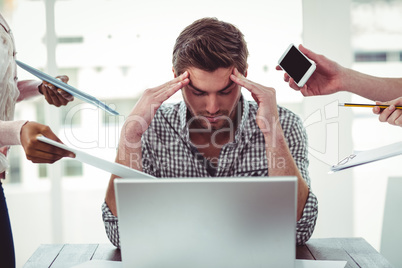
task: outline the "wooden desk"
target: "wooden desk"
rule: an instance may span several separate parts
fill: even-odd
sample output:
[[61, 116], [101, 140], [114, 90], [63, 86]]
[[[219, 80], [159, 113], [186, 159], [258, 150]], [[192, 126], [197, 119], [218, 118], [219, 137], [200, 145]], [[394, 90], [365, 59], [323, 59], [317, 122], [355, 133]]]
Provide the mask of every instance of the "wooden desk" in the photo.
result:
[[[325, 238], [321, 239], [312, 239], [304, 246], [296, 247], [296, 259], [303, 259], [332, 260], [347, 260], [346, 268], [358, 268], [362, 267], [367, 268], [375, 267], [386, 268], [392, 268], [389, 262], [368, 243], [363, 238]], [[68, 268], [90, 260], [106, 260], [121, 261], [121, 257], [120, 250], [109, 244], [76, 244], [54, 245], [45, 244], [40, 246], [34, 253], [24, 266], [24, 268], [39, 267], [50, 267], [55, 268], [64, 267]]]

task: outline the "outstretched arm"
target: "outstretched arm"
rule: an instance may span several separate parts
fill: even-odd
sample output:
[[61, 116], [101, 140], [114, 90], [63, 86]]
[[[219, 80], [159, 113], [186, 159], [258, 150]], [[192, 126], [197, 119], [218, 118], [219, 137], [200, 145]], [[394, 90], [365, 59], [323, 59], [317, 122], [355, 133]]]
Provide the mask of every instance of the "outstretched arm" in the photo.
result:
[[[388, 101], [396, 98], [402, 96], [402, 78], [388, 78], [372, 76], [344, 67], [322, 55], [317, 54], [301, 45], [299, 45], [299, 49], [309, 58], [315, 62], [317, 66], [316, 70], [303, 87], [299, 88], [294, 81], [288, 74], [284, 73], [284, 80], [289, 83], [290, 87], [296, 90], [300, 90], [304, 96], [326, 95], [335, 93], [341, 91], [347, 91], [375, 101]], [[275, 69], [282, 70], [278, 65]]]

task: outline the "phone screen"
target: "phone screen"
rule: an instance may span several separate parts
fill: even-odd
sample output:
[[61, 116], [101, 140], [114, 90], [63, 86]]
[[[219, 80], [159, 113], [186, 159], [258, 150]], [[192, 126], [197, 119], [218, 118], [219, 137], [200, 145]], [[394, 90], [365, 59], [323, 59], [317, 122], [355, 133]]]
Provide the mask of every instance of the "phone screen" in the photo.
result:
[[311, 67], [312, 63], [305, 58], [298, 49], [293, 46], [292, 46], [286, 55], [280, 63], [280, 65], [295, 81], [297, 84], [301, 80], [304, 75], [309, 69]]

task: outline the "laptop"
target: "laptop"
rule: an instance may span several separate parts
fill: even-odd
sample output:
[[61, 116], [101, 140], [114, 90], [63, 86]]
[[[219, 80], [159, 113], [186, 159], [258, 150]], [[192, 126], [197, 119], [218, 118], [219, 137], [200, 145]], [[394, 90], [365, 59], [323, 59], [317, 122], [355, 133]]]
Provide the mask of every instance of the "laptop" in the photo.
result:
[[169, 268], [221, 268], [294, 267], [295, 255], [297, 177], [243, 177], [241, 178], [190, 178], [170, 179], [114, 179], [115, 187], [123, 268]]

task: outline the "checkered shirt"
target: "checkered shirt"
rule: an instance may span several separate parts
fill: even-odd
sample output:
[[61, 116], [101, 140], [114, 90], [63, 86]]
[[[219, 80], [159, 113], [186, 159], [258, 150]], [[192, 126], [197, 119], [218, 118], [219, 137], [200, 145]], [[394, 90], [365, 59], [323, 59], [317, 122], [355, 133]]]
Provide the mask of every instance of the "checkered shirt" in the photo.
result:
[[[186, 118], [187, 108], [184, 102], [168, 105], [164, 104], [160, 107], [148, 129], [142, 137], [143, 171], [154, 176], [162, 178], [175, 177], [211, 177], [203, 163], [196, 157], [197, 151], [190, 141]], [[223, 145], [219, 157], [219, 162], [215, 176], [222, 177], [268, 176], [269, 170], [269, 165], [275, 165], [274, 161], [268, 162], [265, 147], [265, 141], [262, 133], [256, 123], [256, 114], [258, 107], [255, 102], [242, 100], [243, 110], [242, 117], [236, 132], [234, 142]], [[313, 232], [318, 214], [318, 203], [316, 197], [311, 191], [308, 170], [309, 161], [308, 154], [307, 135], [299, 117], [292, 112], [282, 107], [278, 106], [280, 122], [290, 151], [303, 178], [307, 183], [310, 189], [309, 195], [303, 211], [302, 218], [296, 223], [296, 245], [302, 245], [309, 239]], [[118, 227], [118, 219], [111, 212], [106, 203], [102, 204], [102, 214], [107, 236], [114, 246], [120, 247]]]

